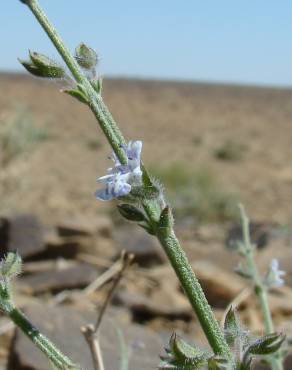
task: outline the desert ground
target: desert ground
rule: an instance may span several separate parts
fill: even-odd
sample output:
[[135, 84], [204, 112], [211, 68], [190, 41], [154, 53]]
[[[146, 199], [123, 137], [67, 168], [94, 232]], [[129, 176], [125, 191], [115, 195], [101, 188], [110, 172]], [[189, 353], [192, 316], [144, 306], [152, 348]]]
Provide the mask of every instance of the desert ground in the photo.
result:
[[[0, 205], [2, 254], [16, 247], [24, 258], [23, 275], [15, 282], [16, 296], [18, 303], [43, 329], [44, 321], [52, 320], [51, 327], [44, 328], [87, 369], [91, 367], [89, 353], [78, 348], [86, 345], [80, 333], [68, 334], [78, 338], [75, 348], [66, 343], [66, 324], [66, 316], [73, 318], [75, 330], [85, 320], [94, 320], [94, 307], [101, 302], [109, 288], [108, 281], [80, 298], [90, 283], [102, 275], [118, 260], [120, 251], [125, 249], [136, 254], [136, 262], [116, 292], [109, 309], [122, 328], [132, 325], [134, 334], [124, 331], [127, 344], [140, 335], [146, 347], [131, 346], [130, 369], [151, 369], [159, 364], [159, 357], [172, 331], [178, 331], [191, 341], [206, 345], [197, 322], [159, 246], [136, 226], [126, 222], [118, 214], [114, 203], [95, 200], [96, 178], [105, 174], [112, 161], [108, 160], [111, 150], [93, 116], [86, 106], [59, 91], [68, 87], [68, 82], [41, 81], [22, 74], [0, 74]], [[218, 319], [222, 319], [226, 307], [249, 283], [232, 273], [240, 258], [227, 242], [234, 237], [240, 239], [237, 203], [243, 203], [251, 220], [253, 241], [259, 246], [257, 257], [261, 271], [265, 271], [271, 259], [278, 258], [282, 269], [286, 270], [286, 285], [278, 291], [271, 293], [271, 306], [277, 328], [290, 335], [292, 311], [292, 241], [291, 237], [292, 197], [292, 90], [284, 89], [191, 82], [157, 81], [105, 78], [103, 85], [103, 98], [128, 140], [143, 140], [143, 162], [165, 186], [165, 194], [174, 207], [176, 229]], [[43, 357], [26, 356], [31, 348], [23, 336], [7, 325], [7, 319], [0, 317], [0, 369], [49, 370]], [[245, 325], [259, 334], [263, 331], [261, 316], [251, 290], [238, 306]], [[110, 355], [112, 344], [105, 327], [104, 351], [109, 370], [116, 368]], [[64, 327], [54, 321], [57, 314], [64, 318]], [[44, 304], [48, 317], [42, 317]]]

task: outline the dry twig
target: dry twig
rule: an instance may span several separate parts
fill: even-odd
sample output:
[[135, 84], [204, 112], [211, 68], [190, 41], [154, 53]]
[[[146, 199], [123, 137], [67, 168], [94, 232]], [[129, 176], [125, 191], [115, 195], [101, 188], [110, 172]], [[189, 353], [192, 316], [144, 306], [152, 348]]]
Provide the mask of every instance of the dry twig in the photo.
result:
[[[129, 267], [132, 262], [134, 258], [134, 254], [128, 254], [122, 251], [121, 259], [112, 266], [107, 272], [112, 271], [107, 274], [107, 281], [109, 276], [114, 276], [113, 282], [111, 288], [108, 293], [98, 314], [97, 320], [94, 326], [90, 324], [82, 327], [81, 330], [89, 346], [91, 353], [95, 370], [104, 370], [104, 366], [100, 347], [98, 337], [98, 331], [103, 318], [104, 314], [115, 291], [124, 274], [125, 270]], [[96, 281], [88, 287], [90, 292], [94, 290], [100, 286], [98, 281]], [[117, 271], [117, 263], [118, 263], [119, 267]]]

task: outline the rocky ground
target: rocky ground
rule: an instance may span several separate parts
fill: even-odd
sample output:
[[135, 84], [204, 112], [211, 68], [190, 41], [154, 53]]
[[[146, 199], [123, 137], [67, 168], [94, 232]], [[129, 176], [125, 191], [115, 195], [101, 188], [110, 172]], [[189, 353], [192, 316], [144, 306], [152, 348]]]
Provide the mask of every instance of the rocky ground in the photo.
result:
[[[96, 176], [103, 174], [109, 165], [107, 158], [109, 148], [86, 108], [59, 93], [60, 86], [17, 75], [0, 75], [0, 120], [0, 162], [1, 220], [0, 224], [1, 254], [17, 249], [24, 259], [23, 273], [15, 282], [15, 299], [35, 324], [56, 341], [62, 349], [86, 369], [92, 369], [88, 347], [80, 331], [81, 326], [96, 320], [96, 305], [100, 307], [106, 296], [118, 268], [121, 250], [135, 254], [135, 263], [129, 268], [114, 295], [104, 318], [100, 334], [102, 350], [107, 370], [118, 369], [124, 343], [127, 348], [130, 370], [155, 368], [172, 331], [176, 331], [192, 342], [206, 346], [200, 327], [157, 242], [135, 226], [125, 222], [118, 216], [114, 206], [95, 201]], [[246, 282], [232, 271], [240, 259], [231, 246], [231, 240], [242, 238], [233, 207], [236, 201], [245, 203], [252, 220], [252, 239], [258, 247], [257, 259], [262, 272], [273, 258], [278, 258], [282, 269], [287, 271], [285, 286], [269, 295], [276, 328], [291, 335], [292, 299], [292, 255], [290, 223], [292, 212], [290, 208], [292, 169], [288, 159], [291, 155], [291, 139], [289, 133], [292, 115], [292, 91], [260, 88], [149, 81], [105, 80], [105, 98], [128, 138], [144, 138], [143, 160], [157, 175], [165, 180], [170, 190], [168, 194], [177, 209], [176, 230], [214, 310], [217, 318], [221, 321], [228, 304], [243, 291], [239, 307], [240, 315], [246, 326], [259, 335], [263, 330], [261, 316], [255, 299]], [[19, 332], [4, 317], [0, 317], [0, 368], [12, 370], [44, 370], [49, 368], [45, 360]]]

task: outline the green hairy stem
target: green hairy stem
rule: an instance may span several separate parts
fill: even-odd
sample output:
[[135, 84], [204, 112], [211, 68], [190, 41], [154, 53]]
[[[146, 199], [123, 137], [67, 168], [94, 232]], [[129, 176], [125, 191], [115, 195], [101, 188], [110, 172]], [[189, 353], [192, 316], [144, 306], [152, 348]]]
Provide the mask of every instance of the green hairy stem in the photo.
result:
[[173, 230], [160, 230], [158, 234], [159, 241], [163, 247], [180, 282], [184, 289], [185, 293], [189, 300], [196, 314], [208, 340], [210, 345], [215, 353], [222, 355], [228, 358], [229, 356], [229, 348], [226, 343], [221, 330], [215, 318], [202, 289], [200, 284], [193, 271], [189, 263], [185, 253], [181, 247], [177, 238]]
[[25, 335], [44, 353], [56, 370], [80, 370], [80, 367], [76, 365], [67, 357], [44, 335], [32, 324], [20, 310], [13, 305], [9, 298], [9, 301], [4, 303], [0, 297], [0, 307], [10, 319], [14, 322], [16, 326], [20, 328]]
[[[215, 354], [219, 355], [232, 361], [232, 355], [217, 321], [216, 320], [199, 283], [188, 261], [186, 256], [179, 243], [171, 226], [170, 228], [160, 228], [156, 234], [168, 257], [193, 308], [197, 315], [203, 330]], [[112, 116], [103, 101], [101, 97], [92, 87], [92, 86], [80, 69], [74, 58], [67, 49], [59, 36], [38, 4], [37, 0], [27, 0], [26, 4], [35, 16], [53, 43], [69, 69], [77, 83], [82, 86], [88, 100], [88, 104], [98, 121], [102, 129], [114, 151], [121, 162], [125, 163], [125, 154], [120, 145], [126, 142], [125, 141]], [[161, 209], [161, 205], [158, 200], [149, 202], [143, 201], [142, 203], [150, 221], [155, 226], [159, 220]]]
[[[259, 302], [263, 317], [265, 330], [265, 334], [270, 334], [275, 332], [274, 326], [270, 309], [268, 299], [267, 289], [263, 282], [258, 270], [255, 260], [254, 252], [254, 248], [251, 243], [250, 239], [249, 224], [249, 220], [242, 205], [239, 206], [240, 210], [243, 234], [243, 239], [245, 251], [245, 255], [246, 261], [249, 271], [251, 271], [252, 278], [254, 285], [254, 290]], [[273, 370], [283, 370], [282, 360], [278, 357], [278, 352], [270, 357], [270, 362]]]

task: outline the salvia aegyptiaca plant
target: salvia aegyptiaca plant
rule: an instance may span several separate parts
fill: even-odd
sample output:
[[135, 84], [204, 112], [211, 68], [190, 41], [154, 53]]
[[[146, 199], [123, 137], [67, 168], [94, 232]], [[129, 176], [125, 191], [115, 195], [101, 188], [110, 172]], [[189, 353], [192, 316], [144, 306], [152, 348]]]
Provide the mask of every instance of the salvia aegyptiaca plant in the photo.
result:
[[[69, 51], [36, 0], [20, 0], [33, 14], [54, 45], [63, 60], [63, 65], [38, 52], [29, 51], [28, 58], [18, 60], [27, 71], [37, 77], [69, 81], [70, 88], [61, 90], [86, 105], [91, 110], [113, 151], [111, 158], [113, 162], [106, 175], [100, 177], [96, 180], [100, 185], [94, 196], [100, 201], [115, 201], [121, 215], [128, 220], [133, 222], [158, 239], [167, 256], [194, 311], [209, 343], [211, 349], [205, 350], [189, 344], [174, 334], [170, 339], [166, 353], [161, 359], [160, 369], [187, 370], [204, 369], [217, 370], [221, 369], [236, 370], [250, 370], [255, 357], [265, 357], [273, 370], [283, 370], [280, 348], [285, 338], [283, 334], [275, 334], [267, 299], [267, 291], [271, 285], [282, 285], [282, 272], [278, 270], [278, 261], [272, 261], [267, 275], [262, 278], [257, 271], [248, 234], [247, 219], [242, 209], [243, 228], [245, 237], [240, 250], [246, 261], [237, 271], [251, 280], [263, 311], [266, 333], [261, 337], [255, 338], [241, 326], [235, 310], [232, 306], [226, 316], [224, 326], [221, 328], [217, 321], [200, 285], [175, 234], [173, 217], [170, 205], [166, 202], [162, 185], [150, 175], [141, 160], [142, 141], [135, 139], [126, 141], [102, 98], [102, 81], [96, 73], [98, 57], [95, 51], [84, 43], [80, 43], [72, 55]], [[64, 355], [50, 340], [40, 333], [14, 304], [11, 293], [11, 279], [21, 271], [21, 261], [19, 255], [9, 253], [1, 263], [0, 270], [0, 308], [33, 342], [48, 358], [55, 370], [76, 370], [81, 368]]]

